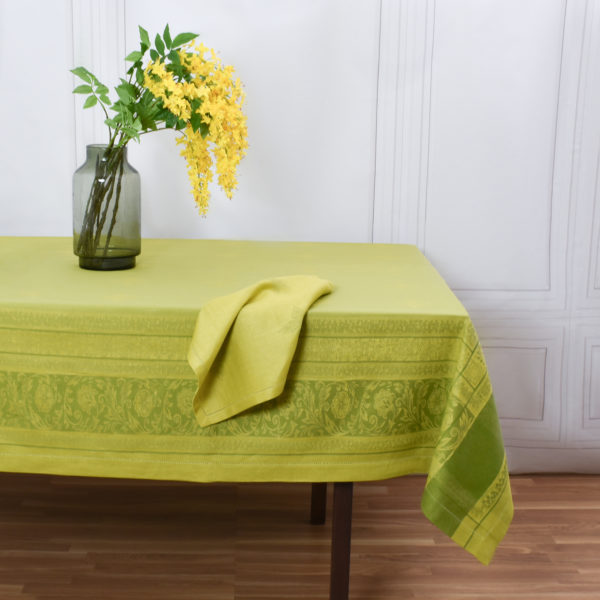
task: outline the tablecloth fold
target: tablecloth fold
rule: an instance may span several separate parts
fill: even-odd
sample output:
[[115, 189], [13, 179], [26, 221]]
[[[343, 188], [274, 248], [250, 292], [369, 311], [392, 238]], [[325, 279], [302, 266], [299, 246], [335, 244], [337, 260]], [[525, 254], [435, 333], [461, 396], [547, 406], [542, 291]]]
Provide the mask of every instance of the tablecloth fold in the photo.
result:
[[297, 275], [264, 280], [233, 293], [210, 301], [200, 309], [188, 355], [188, 361], [198, 378], [198, 389], [194, 398], [194, 410], [200, 425], [207, 426], [227, 419], [251, 407], [276, 397], [283, 391], [287, 375], [296, 347], [304, 316], [309, 308], [319, 297], [332, 291], [332, 283], [314, 276]]

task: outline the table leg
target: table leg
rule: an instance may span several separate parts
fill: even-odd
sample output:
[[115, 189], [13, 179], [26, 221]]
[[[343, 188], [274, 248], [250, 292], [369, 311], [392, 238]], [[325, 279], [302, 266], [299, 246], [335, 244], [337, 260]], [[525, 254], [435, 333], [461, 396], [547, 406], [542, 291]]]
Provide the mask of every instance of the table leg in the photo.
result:
[[326, 517], [327, 487], [327, 483], [313, 483], [311, 491], [311, 504], [310, 523], [314, 525], [321, 525], [325, 523]]
[[349, 482], [334, 483], [333, 512], [331, 558], [330, 591], [330, 600], [348, 600], [350, 561], [352, 513], [353, 483]]

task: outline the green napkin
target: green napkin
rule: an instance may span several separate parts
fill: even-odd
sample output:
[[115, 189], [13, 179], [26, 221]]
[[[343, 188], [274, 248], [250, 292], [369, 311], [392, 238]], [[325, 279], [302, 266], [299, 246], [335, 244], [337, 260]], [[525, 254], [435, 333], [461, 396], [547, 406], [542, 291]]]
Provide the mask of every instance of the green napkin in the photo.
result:
[[199, 422], [203, 427], [222, 421], [258, 404], [278, 396], [283, 390], [288, 372], [296, 347], [304, 315], [317, 298], [332, 291], [332, 283], [314, 276], [288, 276], [262, 281], [231, 294], [211, 300], [200, 309], [188, 355], [188, 361], [198, 378], [199, 384], [194, 400], [194, 409]]

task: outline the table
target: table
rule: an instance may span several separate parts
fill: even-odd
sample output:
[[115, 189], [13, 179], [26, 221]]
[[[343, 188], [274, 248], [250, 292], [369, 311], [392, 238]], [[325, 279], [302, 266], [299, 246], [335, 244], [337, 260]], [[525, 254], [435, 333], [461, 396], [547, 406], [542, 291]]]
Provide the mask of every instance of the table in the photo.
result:
[[[0, 238], [0, 471], [197, 481], [240, 481], [336, 482], [334, 539], [346, 588], [332, 586], [332, 599], [346, 597], [352, 482], [390, 478], [416, 472], [429, 474], [422, 500], [422, 511], [437, 526], [485, 564], [490, 561], [511, 520], [513, 508], [504, 449], [488, 373], [476, 333], [467, 312], [419, 249], [410, 245], [228, 241], [220, 240], [146, 240], [135, 270], [98, 273], [79, 269], [68, 238]], [[191, 405], [197, 383], [185, 357], [199, 308], [208, 301], [267, 278], [298, 274], [317, 275], [334, 283], [334, 292], [317, 300], [307, 314], [283, 395], [211, 427], [198, 427]], [[322, 488], [315, 487], [314, 506], [318, 507]]]

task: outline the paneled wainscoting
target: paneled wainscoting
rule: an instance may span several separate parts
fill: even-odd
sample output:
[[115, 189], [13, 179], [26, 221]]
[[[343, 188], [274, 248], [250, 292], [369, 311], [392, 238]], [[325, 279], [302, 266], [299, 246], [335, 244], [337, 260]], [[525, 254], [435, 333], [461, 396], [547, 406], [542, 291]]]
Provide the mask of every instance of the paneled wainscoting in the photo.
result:
[[[215, 600], [328, 599], [330, 517], [324, 526], [309, 525], [310, 486], [306, 484], [210, 484], [54, 477], [37, 475], [0, 474], [0, 600], [173, 599]], [[485, 568], [431, 525], [421, 514], [419, 503], [425, 480], [421, 475], [355, 485], [350, 595], [353, 600], [468, 600], [479, 599], [560, 600], [597, 599], [600, 589], [600, 476], [519, 475], [511, 477], [516, 510], [514, 521], [492, 564]]]

